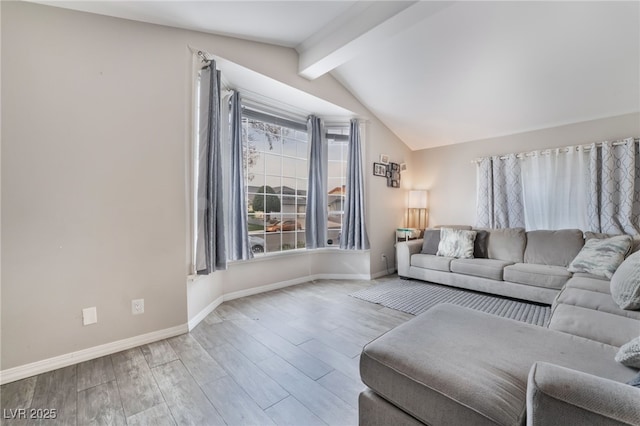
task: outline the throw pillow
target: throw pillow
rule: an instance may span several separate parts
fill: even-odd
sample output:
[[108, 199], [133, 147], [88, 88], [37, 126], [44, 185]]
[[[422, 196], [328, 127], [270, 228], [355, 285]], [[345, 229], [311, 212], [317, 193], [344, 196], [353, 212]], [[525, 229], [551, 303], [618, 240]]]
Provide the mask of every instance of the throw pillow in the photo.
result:
[[442, 228], [441, 231], [440, 242], [438, 246], [438, 250], [436, 254], [440, 256], [459, 258], [473, 258], [474, 244], [477, 232], [475, 231], [463, 230], [447, 228]]
[[427, 254], [434, 255], [437, 253], [440, 240], [440, 229], [428, 229], [424, 231], [423, 242], [423, 246], [421, 252], [423, 254]]
[[636, 310], [640, 309], [640, 252], [636, 252], [628, 257], [618, 268], [611, 278], [610, 290], [614, 301], [623, 309], [632, 310]]
[[488, 244], [489, 232], [485, 230], [476, 230], [477, 232], [474, 244], [474, 251], [473, 258], [488, 258]]
[[605, 277], [610, 279], [618, 267], [623, 261], [625, 256], [630, 249], [631, 241], [631, 236], [624, 235], [603, 239], [591, 239], [587, 241], [582, 249], [568, 267], [568, 271], [573, 272], [583, 272]]
[[616, 361], [626, 366], [634, 368], [640, 368], [640, 336], [633, 339], [629, 342], [622, 346], [620, 348], [615, 357]]
[[[584, 237], [585, 241], [591, 239], [604, 239], [616, 236], [625, 235], [623, 234], [610, 234], [604, 233], [584, 232]], [[632, 236], [632, 241], [631, 248], [627, 256], [636, 252], [640, 251], [640, 234], [635, 234], [637, 235]]]
[[627, 382], [629, 385], [640, 388], [640, 373], [638, 373], [634, 378]]

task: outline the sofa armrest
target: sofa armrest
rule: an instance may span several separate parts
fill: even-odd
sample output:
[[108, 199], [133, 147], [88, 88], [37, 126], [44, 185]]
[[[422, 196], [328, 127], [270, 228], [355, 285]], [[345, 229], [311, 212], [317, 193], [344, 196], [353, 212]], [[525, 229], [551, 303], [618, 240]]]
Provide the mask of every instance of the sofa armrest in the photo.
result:
[[[640, 425], [640, 390], [629, 385], [551, 364], [542, 362], [538, 362], [531, 368], [528, 379], [527, 394], [527, 426], [549, 425], [553, 424], [572, 425]], [[630, 369], [630, 376], [634, 375]]]
[[420, 252], [423, 244], [423, 239], [418, 239], [402, 242], [398, 242], [396, 245], [396, 257], [398, 264], [398, 275], [403, 277], [407, 277], [409, 271], [411, 255], [415, 254]]

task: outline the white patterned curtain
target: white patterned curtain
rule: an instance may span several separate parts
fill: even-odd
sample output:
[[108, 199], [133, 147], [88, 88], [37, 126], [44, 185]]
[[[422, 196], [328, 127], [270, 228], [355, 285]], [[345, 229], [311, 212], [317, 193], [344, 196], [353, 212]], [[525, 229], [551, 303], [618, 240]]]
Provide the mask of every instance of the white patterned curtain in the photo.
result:
[[481, 159], [478, 163], [477, 176], [477, 226], [495, 228], [524, 227], [528, 230], [575, 228], [597, 232], [615, 234], [623, 233], [632, 235], [640, 233], [640, 151], [638, 139], [628, 138], [620, 141], [551, 150], [547, 152], [533, 152], [523, 156], [520, 161], [514, 153], [503, 157], [494, 156]]
[[536, 151], [528, 154], [521, 162], [525, 224], [526, 230], [551, 229], [563, 229], [576, 228], [587, 231], [589, 225], [588, 214], [588, 192], [589, 184], [588, 163], [589, 155], [583, 146], [560, 148], [542, 152]]
[[478, 185], [477, 192], [477, 227], [500, 228], [521, 227], [525, 226], [522, 196], [521, 171], [520, 161], [514, 153], [503, 157], [496, 156], [484, 158], [479, 162], [477, 180]]
[[640, 156], [638, 142], [631, 138], [627, 138], [620, 143], [604, 142], [599, 147], [592, 143], [589, 162], [590, 176], [589, 201], [589, 227], [592, 232], [636, 234], [640, 233]]

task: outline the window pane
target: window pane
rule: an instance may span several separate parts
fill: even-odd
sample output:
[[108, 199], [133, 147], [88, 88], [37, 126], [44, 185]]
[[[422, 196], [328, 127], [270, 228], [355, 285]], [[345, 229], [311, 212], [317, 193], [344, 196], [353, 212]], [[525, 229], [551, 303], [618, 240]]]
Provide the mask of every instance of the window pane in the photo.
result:
[[[344, 209], [344, 202], [346, 190], [346, 167], [348, 148], [348, 143], [345, 141], [337, 141], [332, 139], [328, 139], [328, 151], [329, 155], [328, 168], [328, 178], [327, 185], [328, 195], [327, 199], [328, 205], [328, 216], [327, 227], [328, 231], [327, 244], [335, 246], [339, 245], [339, 240], [342, 232], [342, 228]], [[335, 134], [348, 135], [349, 129], [347, 126], [343, 128], [338, 127], [327, 129], [328, 133]]]
[[289, 137], [285, 137], [284, 139], [283, 146], [283, 154], [284, 156], [295, 157], [297, 156], [297, 141], [293, 138]]
[[270, 153], [265, 154], [265, 170], [266, 174], [273, 175], [281, 175], [282, 167], [282, 157], [278, 155], [274, 155]]
[[343, 195], [344, 191], [343, 184], [344, 186], [344, 178], [338, 175], [337, 177], [332, 177], [329, 175], [327, 186], [330, 195]]
[[329, 246], [339, 246], [341, 233], [341, 229], [329, 229], [328, 232], [327, 242]]
[[296, 241], [295, 233], [287, 233], [282, 235], [282, 241], [281, 250], [283, 251], [295, 249]]
[[255, 173], [249, 173], [245, 178], [248, 183], [248, 191], [256, 193], [258, 188], [266, 184], [265, 180], [265, 176], [263, 172], [257, 172]]
[[[266, 133], [267, 138], [269, 146], [267, 151], [277, 155], [282, 155], [282, 150], [283, 146], [282, 141], [281, 132], [278, 127], [278, 129], [271, 129], [271, 131]], [[276, 126], [271, 126], [274, 127]]]
[[282, 162], [282, 175], [285, 176], [290, 176], [295, 177], [296, 175], [296, 163], [300, 160], [296, 160], [292, 158], [287, 157], [283, 157]]
[[260, 152], [264, 152], [268, 146], [267, 142], [267, 138], [264, 132], [260, 127], [255, 121], [248, 121], [245, 126], [243, 137], [246, 137], [246, 145], [255, 147], [256, 151]]
[[246, 148], [244, 154], [246, 167], [249, 173], [254, 174], [259, 174], [264, 173], [265, 168], [264, 161], [264, 155], [253, 148], [249, 147], [250, 148]]
[[271, 187], [272, 189], [281, 187], [281, 176], [277, 176], [267, 175], [268, 176], [264, 176], [265, 181], [265, 185]]
[[346, 156], [343, 160], [343, 155], [346, 155], [346, 149], [343, 154], [343, 149], [346, 144], [339, 142], [330, 142], [328, 148], [328, 157], [329, 161], [346, 161]]
[[248, 224], [249, 232], [256, 231], [264, 231], [265, 224], [264, 219], [264, 215], [260, 213], [249, 213], [248, 218]]
[[295, 176], [298, 178], [302, 178], [306, 179], [308, 176], [308, 162], [305, 160], [295, 160], [295, 171], [296, 169]]
[[243, 132], [245, 173], [250, 243], [254, 255], [305, 248], [304, 217], [306, 206], [308, 145], [307, 133], [254, 119], [245, 118]]
[[297, 154], [296, 154], [298, 158], [302, 158], [306, 159], [308, 155], [308, 144], [306, 140], [302, 141], [298, 140], [296, 144], [297, 148]]

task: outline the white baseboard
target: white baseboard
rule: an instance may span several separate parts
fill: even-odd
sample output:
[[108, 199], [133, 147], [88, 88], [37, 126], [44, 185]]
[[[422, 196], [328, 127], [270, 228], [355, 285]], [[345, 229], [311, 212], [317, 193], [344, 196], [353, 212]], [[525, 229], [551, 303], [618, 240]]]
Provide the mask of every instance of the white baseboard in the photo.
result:
[[224, 301], [230, 300], [262, 293], [295, 285], [319, 279], [333, 279], [356, 280], [366, 280], [371, 279], [371, 276], [367, 274], [316, 274], [271, 284], [255, 287], [249, 289], [241, 290], [229, 293], [223, 295]]
[[225, 300], [224, 296], [220, 296], [212, 302], [191, 319], [188, 322], [188, 330], [190, 331], [194, 329], [199, 323]]
[[191, 330], [195, 327], [220, 304], [226, 301], [279, 289], [319, 279], [369, 280], [378, 276], [387, 275], [383, 272], [372, 276], [368, 274], [317, 274], [229, 293], [219, 297], [208, 305], [185, 324], [136, 336], [62, 355], [4, 370], [0, 371], [0, 384], [8, 383], [32, 376], [111, 354], [185, 333]]
[[397, 272], [394, 268], [393, 272], [390, 273], [390, 272], [384, 270], [374, 273], [371, 275], [371, 279], [376, 279], [385, 276], [393, 274]]
[[144, 334], [73, 352], [0, 371], [0, 384], [8, 383], [78, 363], [108, 355], [142, 345], [183, 334], [188, 332], [188, 324], [184, 324], [177, 326]]

